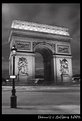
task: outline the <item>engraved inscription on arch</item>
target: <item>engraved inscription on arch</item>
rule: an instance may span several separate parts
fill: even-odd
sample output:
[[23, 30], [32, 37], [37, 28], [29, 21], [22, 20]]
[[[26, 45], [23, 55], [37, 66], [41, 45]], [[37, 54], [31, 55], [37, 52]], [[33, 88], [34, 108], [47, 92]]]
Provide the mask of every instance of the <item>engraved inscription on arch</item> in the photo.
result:
[[68, 53], [69, 55], [70, 51], [69, 48], [70, 50], [69, 46], [63, 45], [57, 45], [57, 52], [60, 53]]
[[31, 50], [31, 42], [19, 41], [17, 41], [15, 42], [17, 50]]

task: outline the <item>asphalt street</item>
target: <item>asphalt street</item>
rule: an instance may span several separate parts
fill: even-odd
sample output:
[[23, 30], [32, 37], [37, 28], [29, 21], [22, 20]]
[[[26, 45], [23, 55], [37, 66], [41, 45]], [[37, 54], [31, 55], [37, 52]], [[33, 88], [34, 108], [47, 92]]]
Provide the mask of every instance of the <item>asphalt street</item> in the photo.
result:
[[77, 87], [56, 87], [51, 89], [51, 87], [44, 88], [40, 87], [30, 88], [32, 87], [16, 87], [17, 104], [17, 108], [16, 109], [12, 109], [10, 106], [10, 102], [11, 92], [12, 87], [2, 88], [2, 114], [80, 114], [80, 88], [79, 86]]

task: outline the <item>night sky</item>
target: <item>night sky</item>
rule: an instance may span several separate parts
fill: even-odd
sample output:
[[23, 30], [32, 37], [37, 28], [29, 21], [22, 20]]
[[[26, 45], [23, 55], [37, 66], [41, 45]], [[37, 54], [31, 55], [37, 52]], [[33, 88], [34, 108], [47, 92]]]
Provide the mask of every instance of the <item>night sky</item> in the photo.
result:
[[[9, 37], [11, 24], [13, 20], [21, 20], [25, 21], [38, 23], [41, 24], [46, 24], [55, 26], [56, 25], [65, 27], [69, 28], [70, 32], [70, 34], [73, 39], [71, 42], [72, 56], [73, 74], [80, 73], [80, 4], [54, 4], [56, 3], [51, 4], [47, 3], [49, 4], [31, 4], [27, 3], [29, 4], [2, 4], [2, 70], [8, 70], [9, 67], [8, 62], [10, 52], [9, 47], [8, 39]], [[38, 64], [40, 64], [39, 61]]]

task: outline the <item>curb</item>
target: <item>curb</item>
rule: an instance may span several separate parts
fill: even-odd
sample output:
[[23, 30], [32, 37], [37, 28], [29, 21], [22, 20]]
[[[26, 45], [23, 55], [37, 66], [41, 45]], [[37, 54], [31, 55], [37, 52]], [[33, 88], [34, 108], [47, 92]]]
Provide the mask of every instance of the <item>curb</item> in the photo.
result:
[[[70, 89], [75, 90], [75, 89], [79, 90], [81, 88], [79, 87], [41, 87], [35, 86], [37, 87], [33, 86], [35, 87], [31, 86], [27, 87], [28, 86], [16, 86], [16, 90], [18, 91], [22, 91], [20, 90], [25, 91], [53, 91], [66, 90]], [[12, 90], [12, 86], [2, 86], [2, 90], [7, 91], [11, 91]]]

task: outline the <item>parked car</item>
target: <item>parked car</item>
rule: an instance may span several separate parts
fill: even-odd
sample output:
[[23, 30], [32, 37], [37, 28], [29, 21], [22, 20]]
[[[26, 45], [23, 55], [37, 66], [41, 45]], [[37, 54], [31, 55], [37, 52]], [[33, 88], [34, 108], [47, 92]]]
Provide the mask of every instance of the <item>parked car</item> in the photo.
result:
[[72, 82], [75, 83], [80, 83], [80, 77], [72, 77]]
[[35, 80], [35, 84], [40, 84], [44, 82], [44, 78], [36, 78]]

